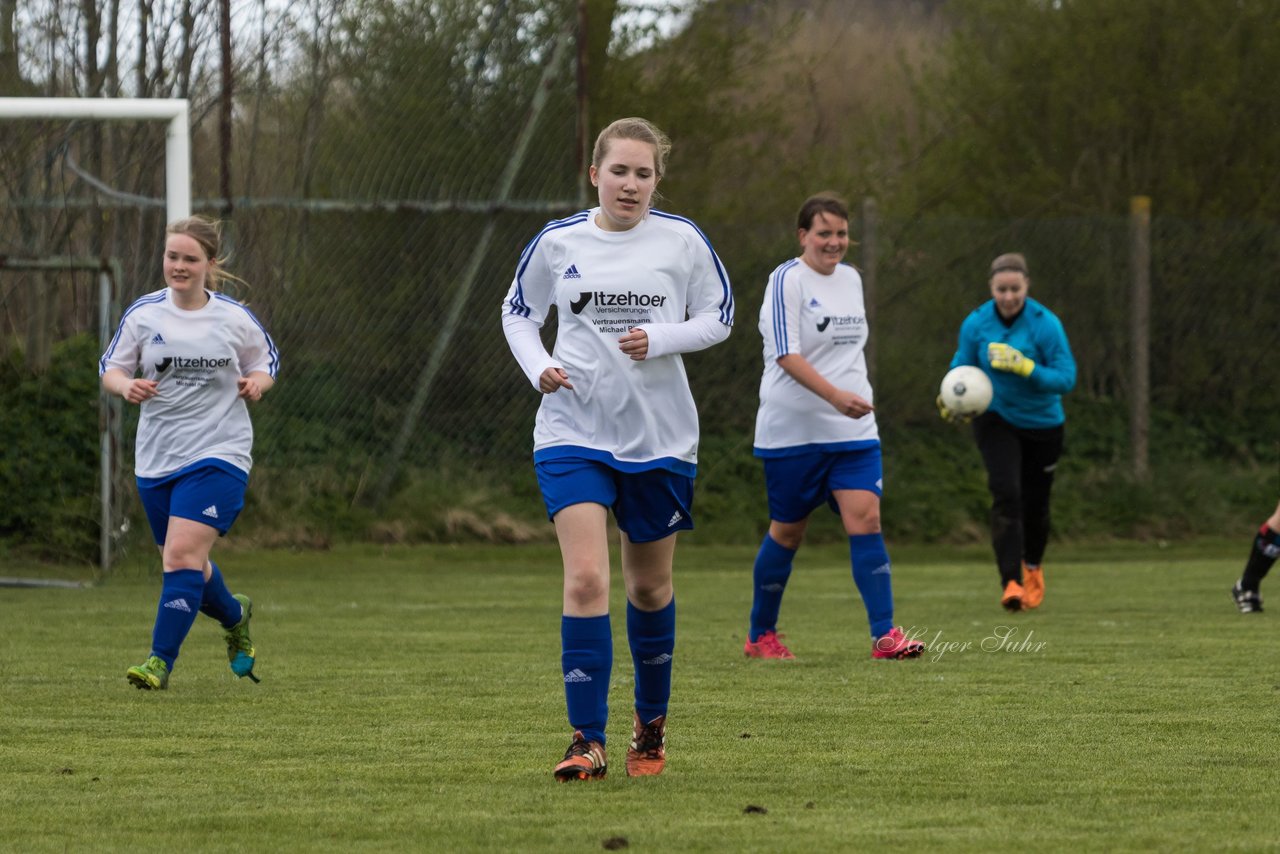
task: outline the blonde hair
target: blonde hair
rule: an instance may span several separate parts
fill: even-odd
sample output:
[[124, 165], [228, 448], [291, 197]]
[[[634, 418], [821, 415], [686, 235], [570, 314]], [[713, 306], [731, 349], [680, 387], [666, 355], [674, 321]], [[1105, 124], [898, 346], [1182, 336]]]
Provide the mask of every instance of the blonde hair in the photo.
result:
[[220, 255], [222, 240], [222, 222], [198, 216], [192, 216], [169, 223], [166, 229], [166, 235], [182, 235], [192, 238], [204, 251], [207, 259], [212, 262], [209, 271], [206, 284], [211, 291], [219, 291], [224, 283], [233, 283], [247, 287], [247, 282], [225, 270], [224, 266], [229, 257]]
[[665, 173], [666, 161], [671, 149], [671, 142], [665, 134], [648, 120], [638, 117], [629, 117], [616, 120], [603, 129], [598, 136], [593, 149], [592, 164], [598, 169], [607, 155], [609, 143], [615, 139], [630, 139], [651, 145], [654, 150], [655, 174], [660, 179]]

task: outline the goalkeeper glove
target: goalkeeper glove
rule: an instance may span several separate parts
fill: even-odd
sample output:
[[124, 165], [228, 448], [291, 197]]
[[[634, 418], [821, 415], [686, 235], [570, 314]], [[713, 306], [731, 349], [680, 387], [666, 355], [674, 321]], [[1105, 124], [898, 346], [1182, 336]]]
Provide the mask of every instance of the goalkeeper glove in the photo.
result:
[[992, 341], [988, 346], [988, 355], [990, 364], [993, 369], [1010, 372], [1027, 378], [1035, 370], [1036, 364], [1017, 349], [1007, 344]]
[[941, 395], [939, 395], [935, 402], [941, 418], [948, 423], [963, 424], [972, 421], [972, 415], [962, 414], [953, 411], [946, 406]]

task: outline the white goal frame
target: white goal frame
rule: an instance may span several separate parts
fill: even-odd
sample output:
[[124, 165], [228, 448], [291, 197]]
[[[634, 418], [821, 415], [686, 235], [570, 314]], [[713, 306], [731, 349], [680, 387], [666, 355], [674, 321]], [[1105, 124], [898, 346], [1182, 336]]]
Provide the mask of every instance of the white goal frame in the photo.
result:
[[[102, 121], [147, 120], [167, 122], [165, 154], [165, 202], [168, 223], [191, 215], [190, 113], [187, 99], [86, 98], [0, 98], [0, 121], [52, 119], [86, 119]], [[44, 259], [25, 262], [7, 258], [9, 269], [100, 269], [99, 336], [104, 342], [108, 340], [116, 311], [113, 289], [119, 277], [118, 266], [106, 261], [87, 259]], [[105, 393], [101, 393], [102, 420], [100, 468], [101, 510], [100, 572], [105, 575], [111, 566], [111, 497], [112, 463], [109, 424], [114, 421], [104, 407], [109, 407]], [[56, 586], [58, 582], [0, 578], [0, 586], [30, 584]]]
[[191, 171], [189, 102], [185, 99], [88, 98], [0, 98], [0, 121], [18, 119], [158, 120], [167, 121], [165, 167], [167, 221], [171, 222], [191, 215]]

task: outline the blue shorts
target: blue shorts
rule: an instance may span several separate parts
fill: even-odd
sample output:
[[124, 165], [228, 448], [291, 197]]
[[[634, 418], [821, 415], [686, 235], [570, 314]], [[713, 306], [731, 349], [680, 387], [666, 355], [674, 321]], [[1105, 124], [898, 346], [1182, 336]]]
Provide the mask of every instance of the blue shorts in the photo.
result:
[[876, 445], [870, 448], [836, 452], [814, 452], [789, 456], [765, 458], [764, 463], [770, 518], [775, 521], [789, 523], [802, 521], [825, 502], [838, 514], [839, 510], [833, 495], [834, 490], [866, 490], [882, 497], [882, 461], [880, 447]]
[[678, 531], [692, 529], [693, 478], [663, 469], [656, 469], [637, 472], [621, 472], [601, 462], [573, 457], [562, 457], [535, 463], [535, 470], [549, 518], [553, 519], [558, 512], [568, 506], [581, 503], [596, 503], [612, 509], [619, 528], [636, 544], [660, 540]]
[[170, 516], [196, 521], [214, 528], [224, 537], [243, 508], [247, 481], [216, 465], [197, 464], [195, 468], [189, 468], [164, 478], [137, 478], [139, 495], [157, 545], [164, 546]]

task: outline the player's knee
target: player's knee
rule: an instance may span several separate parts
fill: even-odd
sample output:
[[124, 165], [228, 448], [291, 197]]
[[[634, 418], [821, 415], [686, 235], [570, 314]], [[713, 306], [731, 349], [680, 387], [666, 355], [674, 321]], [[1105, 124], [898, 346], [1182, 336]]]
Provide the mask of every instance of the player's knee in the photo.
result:
[[855, 535], [875, 534], [881, 532], [881, 519], [878, 508], [845, 515], [844, 520], [847, 535]]
[[996, 510], [992, 512], [990, 521], [993, 534], [997, 539], [1006, 535], [1011, 531], [1016, 529], [1020, 521], [1016, 515]]
[[665, 581], [657, 580], [650, 582], [633, 582], [628, 587], [628, 599], [638, 608], [645, 611], [658, 610], [665, 606], [672, 598], [672, 586], [669, 576]]
[[1020, 490], [1012, 488], [998, 490], [994, 488], [991, 490], [992, 500], [992, 512], [998, 515], [1012, 517], [1021, 517], [1023, 508], [1023, 502]]
[[202, 553], [198, 554], [191, 550], [176, 549], [172, 551], [166, 550], [162, 558], [164, 572], [170, 572], [182, 569], [194, 569], [202, 571], [207, 560], [207, 554]]
[[608, 599], [608, 587], [604, 580], [595, 572], [587, 573], [574, 573], [566, 575], [564, 589], [566, 601], [581, 609], [586, 609]]
[[775, 521], [770, 524], [769, 535], [772, 540], [780, 546], [792, 551], [797, 550], [801, 545], [806, 527], [806, 523], [780, 523]]

